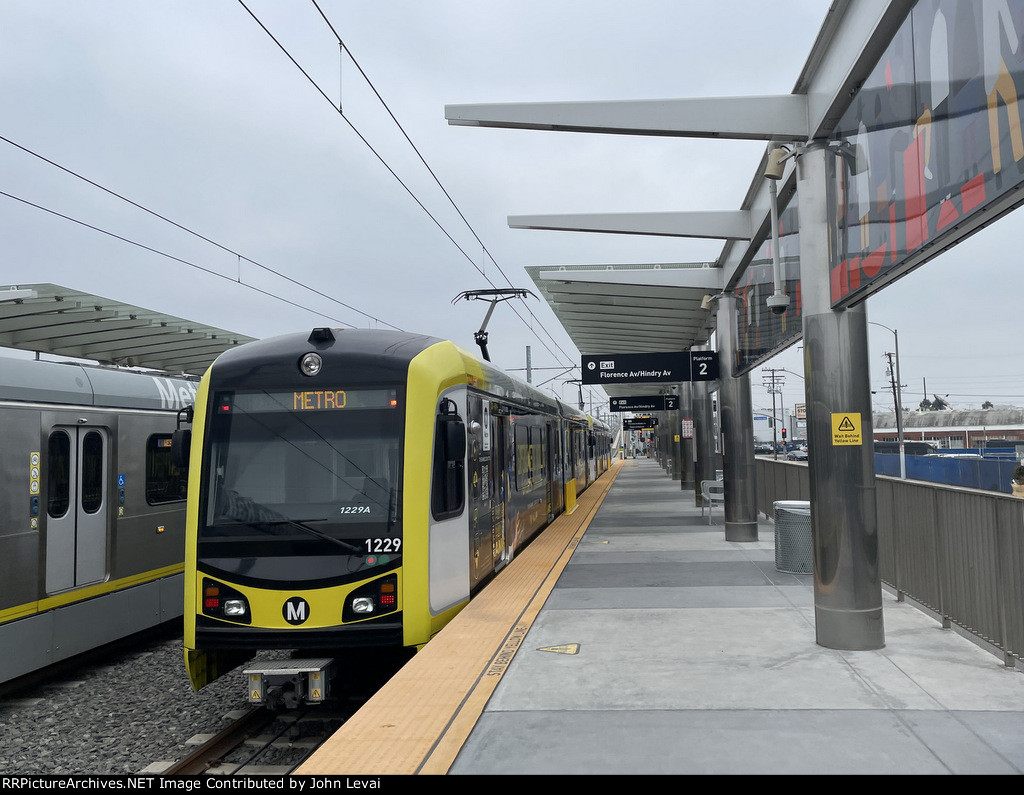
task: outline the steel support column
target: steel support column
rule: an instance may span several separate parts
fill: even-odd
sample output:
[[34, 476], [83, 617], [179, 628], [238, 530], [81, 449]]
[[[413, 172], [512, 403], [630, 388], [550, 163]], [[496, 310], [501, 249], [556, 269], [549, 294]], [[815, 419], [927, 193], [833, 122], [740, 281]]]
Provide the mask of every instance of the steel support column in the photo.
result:
[[[797, 161], [804, 358], [811, 513], [814, 559], [814, 595], [817, 644], [830, 648], [854, 650], [882, 649], [884, 637], [878, 541], [866, 308], [862, 305], [835, 312], [831, 307], [830, 266], [831, 262], [830, 231], [836, 231], [835, 210], [829, 200], [829, 186], [836, 184], [834, 169], [844, 165], [824, 144], [818, 143], [803, 149]], [[838, 432], [838, 425], [859, 430], [859, 442]]]
[[[700, 488], [701, 481], [715, 479], [716, 462], [712, 402], [712, 398], [708, 382], [698, 381], [692, 383], [692, 400], [696, 457], [694, 475], [695, 506], [703, 506], [703, 500]], [[693, 350], [707, 350], [708, 346], [701, 346]]]
[[[666, 442], [671, 452], [672, 464], [672, 475], [674, 480], [685, 482], [685, 463], [682, 453], [682, 446], [679, 429], [680, 425], [681, 405], [675, 410], [665, 411], [663, 420]], [[681, 390], [681, 384], [677, 384], [663, 393], [669, 395], [679, 395]]]
[[718, 298], [717, 327], [721, 387], [720, 391], [723, 445], [725, 537], [729, 541], [741, 542], [758, 540], [756, 493], [756, 477], [754, 457], [752, 407], [749, 377], [746, 373], [736, 377], [736, 327], [737, 317], [736, 298], [729, 293]]
[[694, 490], [695, 473], [694, 450], [694, 440], [693, 436], [687, 437], [683, 434], [682, 421], [693, 419], [692, 382], [684, 382], [679, 384], [679, 409], [674, 432], [680, 436], [681, 482], [681, 490]]

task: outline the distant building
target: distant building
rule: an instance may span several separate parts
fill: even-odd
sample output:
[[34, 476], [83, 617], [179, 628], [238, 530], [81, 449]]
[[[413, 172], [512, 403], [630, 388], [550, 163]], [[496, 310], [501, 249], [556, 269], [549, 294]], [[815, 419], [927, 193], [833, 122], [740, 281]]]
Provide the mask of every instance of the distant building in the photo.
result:
[[770, 416], [766, 414], [761, 414], [755, 413], [753, 416], [753, 430], [755, 442], [771, 442], [773, 438], [773, 429]]
[[[904, 439], [930, 441], [944, 448], [958, 448], [1013, 447], [1018, 444], [1024, 445], [1024, 408], [1002, 406], [988, 409], [923, 411], [904, 412], [903, 427]], [[873, 414], [874, 440], [898, 440], [895, 412]]]

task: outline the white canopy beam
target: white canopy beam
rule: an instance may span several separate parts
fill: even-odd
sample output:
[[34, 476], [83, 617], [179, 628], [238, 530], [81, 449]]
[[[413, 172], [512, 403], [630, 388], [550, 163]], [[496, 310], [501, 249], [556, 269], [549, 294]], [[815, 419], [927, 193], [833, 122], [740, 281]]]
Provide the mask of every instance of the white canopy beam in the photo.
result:
[[708, 292], [717, 292], [723, 289], [723, 271], [719, 268], [631, 270], [603, 270], [587, 271], [541, 270], [536, 278], [553, 281], [593, 283], [615, 285], [627, 285], [685, 288]]
[[752, 236], [750, 212], [746, 211], [695, 211], [681, 212], [615, 213], [526, 215], [507, 216], [509, 228], [593, 232], [739, 240], [749, 240]]
[[641, 100], [464, 104], [445, 105], [445, 117], [451, 125], [679, 137], [697, 137], [751, 140], [804, 141], [810, 136], [807, 97], [800, 94], [762, 96]]

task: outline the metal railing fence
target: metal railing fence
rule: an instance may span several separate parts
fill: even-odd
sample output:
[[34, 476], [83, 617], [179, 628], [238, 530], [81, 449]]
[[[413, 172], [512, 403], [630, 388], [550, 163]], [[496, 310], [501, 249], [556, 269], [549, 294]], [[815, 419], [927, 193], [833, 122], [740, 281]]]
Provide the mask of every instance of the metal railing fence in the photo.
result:
[[[904, 594], [937, 614], [945, 628], [955, 624], [1000, 650], [1005, 665], [1013, 666], [1024, 657], [1024, 500], [1004, 494], [876, 475], [876, 492], [880, 577], [901, 599]], [[756, 463], [758, 511], [773, 519], [773, 503], [782, 500], [809, 500], [809, 469], [805, 464], [758, 457]]]

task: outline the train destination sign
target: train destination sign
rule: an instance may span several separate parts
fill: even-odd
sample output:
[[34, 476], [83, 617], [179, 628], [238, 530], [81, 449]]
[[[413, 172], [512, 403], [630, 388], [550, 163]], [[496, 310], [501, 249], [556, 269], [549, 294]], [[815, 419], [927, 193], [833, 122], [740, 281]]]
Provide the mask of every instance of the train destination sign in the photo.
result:
[[641, 383], [670, 383], [694, 381], [710, 381], [719, 378], [718, 354], [714, 352], [694, 352], [685, 351], [660, 353], [587, 355], [581, 357], [582, 381], [584, 385], [607, 385]]
[[646, 417], [623, 418], [622, 426], [624, 430], [641, 430], [652, 429], [658, 426], [658, 418]]
[[276, 392], [263, 390], [247, 392], [221, 392], [216, 397], [218, 414], [239, 413], [253, 414], [257, 413], [290, 411], [301, 412], [312, 412], [363, 409], [396, 408], [398, 404], [397, 391], [393, 389], [319, 389], [302, 391], [293, 390]]
[[679, 399], [677, 395], [630, 397], [610, 398], [610, 411], [614, 412], [633, 411], [668, 411], [679, 410]]

